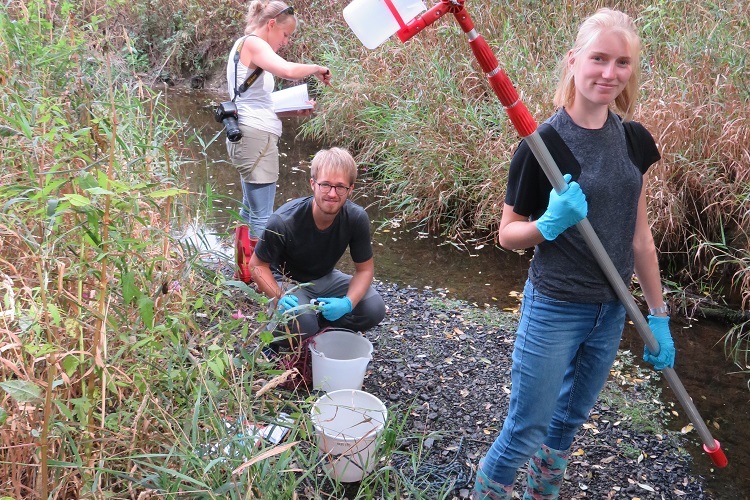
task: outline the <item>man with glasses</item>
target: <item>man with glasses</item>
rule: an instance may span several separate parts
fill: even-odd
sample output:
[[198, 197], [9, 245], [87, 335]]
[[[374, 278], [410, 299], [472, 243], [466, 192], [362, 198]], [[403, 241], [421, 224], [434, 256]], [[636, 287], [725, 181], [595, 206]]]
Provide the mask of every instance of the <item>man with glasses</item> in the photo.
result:
[[[319, 151], [312, 160], [310, 185], [314, 194], [287, 202], [273, 213], [250, 261], [253, 279], [262, 293], [278, 302], [278, 309], [282, 312], [288, 311], [292, 319], [288, 324], [290, 333], [305, 339], [327, 326], [364, 331], [378, 324], [385, 316], [385, 303], [373, 286], [374, 266], [369, 217], [363, 208], [347, 199], [353, 188], [357, 173], [356, 164], [349, 152], [338, 147]], [[334, 267], [348, 247], [354, 266], [354, 275], [345, 274]], [[297, 306], [308, 306], [315, 300], [319, 308]]]

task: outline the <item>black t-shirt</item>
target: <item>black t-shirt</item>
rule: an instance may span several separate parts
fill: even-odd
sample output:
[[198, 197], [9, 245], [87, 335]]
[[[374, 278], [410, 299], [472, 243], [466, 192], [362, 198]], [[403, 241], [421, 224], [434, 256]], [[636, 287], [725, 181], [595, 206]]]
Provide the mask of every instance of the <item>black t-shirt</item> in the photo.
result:
[[312, 216], [313, 197], [309, 196], [290, 201], [283, 205], [270, 216], [263, 236], [254, 250], [260, 260], [270, 263], [273, 271], [281, 274], [294, 281], [301, 283], [309, 282], [326, 275], [331, 272], [348, 247], [354, 263], [362, 263], [373, 257], [371, 242], [369, 217], [361, 206], [347, 200], [331, 225], [323, 231], [317, 229]]
[[[637, 214], [637, 205], [643, 181], [642, 176], [660, 157], [652, 136], [643, 126], [629, 121], [630, 134], [626, 134], [623, 122], [611, 111], [603, 127], [595, 130], [585, 129], [575, 124], [565, 110], [561, 109], [547, 121], [556, 131], [575, 159], [571, 164], [561, 165], [554, 145], [547, 145], [562, 174], [569, 173], [580, 184], [588, 203], [588, 219], [624, 282], [629, 285], [633, 272], [634, 257], [632, 245]], [[576, 228], [569, 228], [552, 241], [544, 241], [536, 246], [529, 273], [532, 284], [543, 294], [562, 300], [585, 303], [600, 303], [616, 300], [616, 295], [583, 238]], [[527, 144], [523, 140], [511, 161], [505, 202], [513, 207], [514, 212], [534, 220], [541, 216], [547, 208], [552, 187]]]

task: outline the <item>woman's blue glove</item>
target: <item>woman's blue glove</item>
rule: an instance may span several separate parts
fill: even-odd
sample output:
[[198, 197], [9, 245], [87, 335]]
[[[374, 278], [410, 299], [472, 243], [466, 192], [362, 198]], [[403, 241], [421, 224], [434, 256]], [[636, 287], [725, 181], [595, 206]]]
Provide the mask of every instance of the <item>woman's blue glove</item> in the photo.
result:
[[346, 296], [342, 298], [334, 298], [320, 297], [316, 299], [322, 303], [321, 311], [324, 318], [329, 321], [335, 321], [352, 311], [352, 304], [350, 299]]
[[674, 368], [675, 354], [675, 349], [674, 344], [669, 327], [669, 316], [663, 317], [648, 315], [648, 323], [651, 330], [660, 347], [659, 356], [654, 356], [650, 351], [646, 345], [644, 352], [643, 360], [652, 364], [656, 370], [661, 370], [667, 367]]
[[278, 302], [278, 307], [279, 311], [283, 313], [287, 310], [298, 306], [299, 300], [297, 296], [292, 294], [286, 294], [280, 298]]
[[560, 234], [586, 217], [588, 208], [585, 196], [578, 183], [574, 181], [570, 182], [571, 178], [571, 174], [565, 174], [564, 179], [568, 185], [568, 189], [564, 192], [559, 194], [553, 189], [550, 194], [548, 208], [540, 218], [536, 221], [537, 227], [545, 239], [549, 241], [553, 240]]

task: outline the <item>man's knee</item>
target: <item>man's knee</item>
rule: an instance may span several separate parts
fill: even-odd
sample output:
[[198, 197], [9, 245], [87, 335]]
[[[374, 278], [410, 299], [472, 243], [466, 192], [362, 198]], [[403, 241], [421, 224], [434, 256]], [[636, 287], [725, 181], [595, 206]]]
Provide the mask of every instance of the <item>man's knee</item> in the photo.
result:
[[353, 313], [356, 315], [365, 318], [367, 326], [362, 329], [369, 329], [379, 324], [385, 316], [386, 310], [385, 304], [382, 296], [377, 293], [359, 302]]
[[280, 339], [273, 341], [276, 343], [284, 342], [281, 337], [287, 337], [291, 336], [290, 340], [294, 343], [317, 333], [320, 329], [317, 314], [310, 312], [306, 312], [297, 316], [284, 325], [280, 325], [274, 335]]

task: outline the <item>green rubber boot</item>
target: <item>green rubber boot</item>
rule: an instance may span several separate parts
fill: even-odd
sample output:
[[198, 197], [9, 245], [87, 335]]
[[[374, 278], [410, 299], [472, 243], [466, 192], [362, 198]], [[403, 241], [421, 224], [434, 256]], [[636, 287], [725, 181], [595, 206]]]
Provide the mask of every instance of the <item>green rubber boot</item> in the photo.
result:
[[554, 450], [543, 444], [529, 462], [527, 481], [527, 485], [523, 497], [524, 500], [554, 500], [558, 498], [560, 489], [564, 479], [564, 475], [569, 459], [569, 450], [562, 451]]
[[489, 478], [482, 470], [483, 458], [479, 464], [474, 489], [472, 493], [472, 500], [508, 500], [512, 499], [513, 485], [506, 485], [498, 483]]

